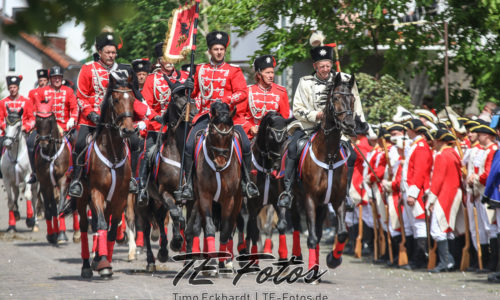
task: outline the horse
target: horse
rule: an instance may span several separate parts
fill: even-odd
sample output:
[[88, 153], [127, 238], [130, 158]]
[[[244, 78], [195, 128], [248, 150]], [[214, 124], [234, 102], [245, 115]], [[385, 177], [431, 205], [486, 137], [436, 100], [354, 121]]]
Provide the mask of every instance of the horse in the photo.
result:
[[[35, 126], [37, 132], [38, 146], [35, 151], [35, 171], [40, 183], [40, 191], [43, 198], [44, 208], [44, 214], [47, 226], [47, 239], [50, 243], [65, 244], [67, 241], [64, 215], [58, 217], [58, 212], [61, 212], [67, 195], [68, 185], [68, 178], [72, 165], [72, 146], [67, 136], [61, 133], [55, 116], [48, 105], [44, 111], [36, 111]], [[73, 218], [73, 225], [74, 227], [73, 240], [77, 244], [80, 239], [80, 233], [79, 229], [78, 218]]]
[[[184, 239], [181, 233], [181, 222], [184, 222], [181, 209], [177, 206], [173, 195], [174, 191], [178, 189], [179, 181], [178, 179], [181, 174], [180, 164], [183, 145], [183, 136], [184, 130], [180, 127], [188, 125], [184, 122], [185, 108], [188, 100], [185, 91], [185, 86], [178, 82], [172, 83], [167, 77], [167, 82], [171, 91], [171, 100], [165, 113], [166, 119], [168, 123], [166, 135], [162, 144], [154, 153], [153, 168], [150, 168], [149, 181], [146, 185], [149, 197], [148, 206], [138, 208], [138, 212], [142, 214], [142, 218], [146, 221], [144, 225], [144, 240], [146, 248], [147, 258], [147, 272], [153, 272], [156, 270], [155, 263], [155, 259], [151, 249], [150, 237], [151, 223], [155, 222], [159, 225], [160, 235], [160, 247], [157, 257], [160, 262], [166, 262], [168, 258], [168, 251], [167, 246], [168, 242], [164, 224], [168, 211], [172, 220], [172, 227], [173, 237], [170, 243], [170, 249], [177, 252], [181, 249]], [[196, 114], [196, 109], [190, 110], [190, 118]]]
[[[282, 168], [282, 152], [287, 136], [287, 125], [292, 119], [285, 120], [279, 113], [273, 112], [268, 112], [262, 119], [256, 136], [252, 142], [252, 158], [253, 164], [252, 179], [259, 188], [260, 196], [247, 202], [247, 206], [249, 215], [247, 226], [247, 245], [250, 246], [250, 238], [253, 244], [251, 249], [251, 253], [257, 253], [257, 243], [260, 233], [258, 226], [257, 218], [262, 208], [267, 205], [272, 205], [274, 209], [271, 214], [273, 217], [275, 209], [279, 215], [278, 227], [279, 235], [279, 260], [287, 260], [286, 231], [286, 222], [285, 220], [286, 208], [277, 208], [277, 200], [282, 188], [279, 183], [280, 176], [280, 172]], [[272, 234], [272, 224], [269, 224], [267, 230], [267, 237], [264, 244], [264, 253], [272, 253], [272, 248], [271, 239], [269, 235]]]
[[88, 228], [87, 206], [89, 204], [92, 214], [93, 231], [98, 233], [97, 242], [97, 252], [94, 258], [93, 265], [103, 279], [113, 276], [111, 264], [118, 224], [121, 220], [129, 195], [129, 185], [131, 174], [130, 152], [126, 143], [125, 139], [135, 132], [133, 125], [134, 107], [135, 96], [133, 92], [133, 80], [132, 69], [119, 69], [110, 72], [108, 89], [101, 104], [101, 114], [99, 123], [86, 153], [86, 176], [82, 179], [83, 191], [82, 197], [77, 199], [77, 206], [80, 217], [81, 239], [81, 255], [83, 262], [81, 276], [85, 278], [91, 278], [93, 274], [90, 264], [87, 232]]
[[309, 250], [309, 269], [319, 270], [319, 244], [322, 234], [323, 221], [328, 211], [327, 204], [331, 203], [336, 213], [338, 222], [337, 227], [337, 241], [334, 248], [327, 256], [327, 264], [329, 268], [337, 268], [341, 263], [341, 256], [348, 235], [345, 223], [345, 204], [347, 181], [347, 167], [346, 162], [349, 155], [348, 147], [341, 147], [341, 137], [342, 133], [353, 136], [355, 123], [353, 115], [354, 97], [351, 90], [355, 82], [355, 77], [351, 76], [349, 82], [343, 82], [341, 74], [337, 73], [333, 81], [325, 88], [326, 102], [323, 110], [324, 116], [316, 132], [309, 139], [302, 153], [299, 163], [299, 175], [301, 179], [299, 183], [294, 185], [293, 192], [296, 200], [292, 206], [292, 218], [295, 214], [295, 225], [297, 221], [298, 212], [305, 211], [307, 221], [308, 233], [307, 245]]
[[36, 207], [37, 195], [37, 184], [29, 184], [28, 181], [32, 171], [29, 163], [26, 138], [22, 131], [22, 121], [23, 109], [21, 108], [18, 112], [12, 111], [7, 107], [6, 125], [4, 141], [3, 140], [4, 152], [0, 161], [0, 166], [3, 177], [3, 183], [5, 187], [8, 199], [9, 217], [9, 226], [7, 231], [16, 231], [16, 223], [20, 218], [18, 207], [18, 198], [21, 191], [26, 199], [27, 213], [26, 224], [28, 228], [35, 229], [36, 225], [35, 213], [33, 207]]
[[[187, 252], [199, 253], [198, 244], [198, 237], [203, 227], [204, 232], [204, 251], [215, 252], [215, 239], [216, 227], [214, 223], [212, 205], [217, 212], [220, 206], [220, 252], [229, 252], [232, 256], [233, 246], [230, 242], [234, 231], [237, 217], [241, 209], [242, 202], [241, 177], [241, 151], [237, 150], [240, 146], [238, 139], [234, 132], [233, 117], [237, 109], [231, 111], [226, 103], [216, 102], [211, 105], [211, 116], [207, 130], [197, 138], [195, 157], [195, 165], [193, 175], [194, 201], [188, 202], [187, 209], [190, 213], [186, 230]], [[228, 259], [219, 258], [219, 267], [232, 269], [232, 257]], [[216, 202], [219, 206], [215, 207]]]

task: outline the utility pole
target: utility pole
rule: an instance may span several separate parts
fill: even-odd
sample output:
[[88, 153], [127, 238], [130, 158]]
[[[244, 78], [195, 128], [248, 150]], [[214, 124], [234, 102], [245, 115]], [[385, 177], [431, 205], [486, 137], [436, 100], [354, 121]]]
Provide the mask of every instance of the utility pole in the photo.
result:
[[444, 33], [445, 53], [444, 74], [445, 95], [445, 105], [449, 107], [449, 88], [448, 67], [448, 24], [446, 20], [444, 23]]

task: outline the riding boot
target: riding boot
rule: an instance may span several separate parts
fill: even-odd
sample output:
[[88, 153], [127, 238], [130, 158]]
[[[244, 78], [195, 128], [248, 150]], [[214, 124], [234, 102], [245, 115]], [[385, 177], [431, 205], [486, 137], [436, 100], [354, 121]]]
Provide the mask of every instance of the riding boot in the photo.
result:
[[497, 268], [498, 262], [498, 247], [497, 238], [494, 238], [490, 239], [490, 254], [488, 263], [486, 267], [488, 269], [493, 272], [495, 272]]
[[448, 240], [443, 240], [445, 241], [438, 241], [437, 244], [437, 250], [439, 258], [439, 264], [433, 269], [429, 271], [432, 273], [437, 273], [445, 271], [451, 267], [454, 263], [453, 261], [449, 261], [451, 257], [453, 259], [450, 252], [449, 254]]
[[139, 174], [138, 191], [137, 204], [138, 206], [143, 207], [147, 205], [148, 203], [147, 183], [149, 171], [149, 165], [148, 158], [146, 157], [141, 161], [139, 169]]
[[83, 192], [83, 187], [81, 182], [80, 179], [82, 171], [82, 166], [77, 163], [74, 166], [73, 174], [73, 178], [68, 189], [68, 194], [72, 197], [80, 198], [82, 196]]
[[291, 192], [293, 183], [294, 183], [296, 174], [296, 163], [295, 159], [291, 158], [290, 155], [287, 155], [285, 163], [284, 186], [284, 190], [279, 196], [277, 205], [280, 207], [290, 208], [293, 200], [293, 196]]
[[192, 178], [193, 160], [192, 155], [186, 152], [184, 154], [184, 162], [183, 169], [185, 176], [186, 181], [184, 185], [174, 192], [174, 197], [177, 203], [187, 201], [191, 201], [194, 199], [193, 190]]
[[34, 153], [34, 151], [28, 151], [28, 155], [31, 168], [32, 172], [28, 181], [27, 182], [27, 183], [32, 184], [36, 182], [37, 180], [35, 170]]
[[346, 198], [345, 201], [345, 210], [349, 212], [350, 210], [350, 212], [354, 211], [355, 205], [353, 201], [350, 196], [350, 190], [352, 177], [354, 169], [354, 167], [349, 167], [348, 165], [347, 178]]
[[242, 175], [243, 175], [241, 180], [242, 188], [243, 192], [247, 199], [251, 199], [259, 197], [259, 191], [257, 187], [253, 181], [251, 179], [250, 175], [250, 171], [252, 167], [252, 163], [251, 159], [252, 155], [250, 151], [249, 153], [244, 153], [243, 156], [243, 162], [241, 172], [242, 170]]

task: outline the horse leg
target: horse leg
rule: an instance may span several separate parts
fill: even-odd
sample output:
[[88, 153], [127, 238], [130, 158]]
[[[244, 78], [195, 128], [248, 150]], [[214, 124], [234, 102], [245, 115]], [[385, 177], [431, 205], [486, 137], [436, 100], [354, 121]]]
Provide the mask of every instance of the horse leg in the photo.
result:
[[26, 226], [34, 231], [35, 221], [35, 215], [33, 207], [36, 205], [36, 184], [29, 184], [29, 193], [28, 190], [25, 192], [26, 202], [26, 208], [27, 212], [26, 221]]
[[169, 193], [163, 191], [162, 197], [164, 201], [168, 206], [168, 210], [172, 219], [172, 231], [173, 235], [172, 240], [170, 243], [170, 250], [177, 252], [181, 250], [184, 240], [181, 231], [181, 226], [182, 210], [175, 204], [175, 200], [171, 197]]
[[[235, 219], [232, 217], [231, 213], [233, 212], [234, 202], [234, 196], [229, 201], [229, 205], [223, 209], [221, 208], [221, 220], [220, 235], [219, 239], [220, 243], [219, 252], [229, 252], [227, 248], [229, 240], [231, 237], [235, 223]], [[232, 270], [233, 265], [232, 264], [232, 257], [228, 258], [219, 258], [219, 268], [226, 268]]]
[[135, 232], [136, 232], [135, 227], [135, 213], [134, 209], [135, 199], [135, 195], [129, 193], [127, 199], [127, 205], [125, 213], [126, 222], [127, 226], [127, 233], [129, 237], [128, 242], [128, 249], [129, 247], [128, 256], [128, 260], [131, 261], [135, 260], [136, 251]]
[[52, 206], [50, 199], [51, 195], [50, 191], [45, 190], [43, 194], [44, 200], [44, 211], [45, 209], [44, 216], [46, 221], [47, 231], [46, 240], [51, 244], [56, 244], [57, 242], [57, 235], [53, 227], [52, 218], [52, 210], [51, 206]]
[[137, 255], [141, 254], [144, 246], [144, 238], [145, 218], [144, 216], [145, 212], [143, 212], [149, 208], [145, 207], [139, 207], [135, 204], [134, 203], [135, 221], [136, 234], [136, 238], [135, 242], [137, 247], [136, 254]]
[[317, 206], [316, 209], [316, 228], [315, 228], [317, 240], [316, 251], [316, 265], [320, 266], [319, 265], [319, 258], [320, 242], [322, 237], [323, 231], [323, 226], [324, 220], [328, 211], [328, 209], [323, 206]]
[[300, 243], [301, 223], [301, 218], [297, 208], [292, 207], [291, 212], [291, 219], [293, 230], [293, 238], [292, 255], [296, 257], [299, 260], [303, 260], [303, 256], [302, 256]]
[[16, 219], [15, 214], [16, 208], [16, 204], [14, 200], [13, 191], [14, 187], [12, 185], [9, 180], [4, 180], [4, 184], [6, 189], [8, 199], [9, 219], [8, 227], [7, 231], [12, 231], [10, 230], [16, 231]]
[[272, 247], [273, 249], [272, 238], [273, 225], [274, 215], [274, 207], [270, 205], [269, 205], [266, 210], [265, 221], [262, 228], [263, 233], [266, 238], [265, 240], [263, 252], [272, 254]]
[[308, 234], [307, 244], [309, 251], [309, 261], [308, 268], [309, 270], [316, 269], [319, 267], [316, 262], [317, 261], [316, 256], [316, 247], [318, 243], [318, 239], [316, 233], [316, 206], [313, 199], [309, 196], [306, 197], [305, 205], [307, 220], [308, 230], [309, 236]]
[[276, 205], [273, 205], [275, 209], [278, 213], [278, 222], [277, 227], [279, 234], [279, 247], [278, 252], [279, 256], [279, 260], [287, 260], [288, 252], [286, 240], [286, 231], [287, 227], [286, 212], [287, 209], [284, 207], [276, 207]]
[[237, 217], [237, 221], [236, 221], [238, 232], [238, 243], [237, 247], [238, 253], [242, 255], [244, 254], [248, 254], [247, 243], [244, 236], [244, 228], [245, 226], [243, 217], [240, 212]]
[[88, 236], [87, 229], [88, 231], [88, 221], [86, 209], [87, 207], [86, 203], [81, 198], [78, 202], [78, 213], [80, 216], [79, 224], [82, 229], [81, 240], [81, 255], [83, 263], [81, 273], [81, 278], [91, 278], [93, 274], [91, 266], [89, 261], [90, 255], [89, 251]]
[[145, 219], [144, 230], [144, 240], [146, 248], [147, 263], [146, 272], [156, 272], [155, 259], [153, 252], [152, 252], [150, 235], [151, 229], [151, 225], [149, 221], [150, 220]]
[[168, 258], [168, 248], [167, 250], [168, 241], [165, 227], [163, 224], [165, 223], [165, 219], [167, 214], [167, 210], [162, 204], [159, 209], [156, 210], [155, 216], [156, 220], [159, 225], [160, 237], [160, 248], [157, 255], [157, 259], [161, 262], [163, 263], [167, 262]]
[[337, 217], [337, 241], [334, 246], [334, 247], [327, 257], [327, 266], [333, 269], [339, 266], [342, 262], [342, 255], [346, 242], [348, 235], [347, 228], [345, 222], [345, 203], [343, 200], [340, 206], [336, 209]]
[[100, 192], [96, 190], [92, 190], [92, 202], [95, 209], [95, 215], [92, 211], [92, 217], [97, 219], [98, 246], [99, 259], [97, 266], [97, 270], [101, 276], [101, 277], [106, 278], [112, 276], [112, 268], [107, 258], [108, 252], [108, 222], [106, 219], [104, 211], [105, 199], [104, 195]]

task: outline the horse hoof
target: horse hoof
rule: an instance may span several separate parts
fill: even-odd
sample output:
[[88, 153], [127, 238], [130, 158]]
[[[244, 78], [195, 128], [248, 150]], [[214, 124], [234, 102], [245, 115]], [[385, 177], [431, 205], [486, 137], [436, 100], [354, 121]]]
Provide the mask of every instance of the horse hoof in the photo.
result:
[[182, 246], [184, 240], [181, 235], [178, 235], [173, 237], [171, 242], [170, 243], [170, 249], [175, 252], [179, 252], [181, 250]]
[[125, 231], [123, 238], [119, 240], [117, 238], [116, 243], [117, 243], [121, 245], [121, 244], [125, 244], [128, 243], [128, 236], [126, 232]]
[[168, 258], [168, 250], [166, 249], [159, 249], [157, 257], [158, 260], [163, 263], [167, 262]]
[[91, 268], [82, 268], [81, 275], [82, 278], [88, 279], [92, 278], [93, 274], [93, 272]]
[[299, 256], [296, 256], [296, 261], [303, 261], [303, 257], [301, 253]]
[[151, 241], [155, 242], [159, 240], [160, 234], [159, 228], [157, 228], [153, 227], [153, 230], [152, 230], [150, 235]]
[[16, 221], [18, 221], [22, 218], [20, 218], [20, 214], [19, 211], [14, 211], [14, 216]]
[[97, 271], [101, 272], [102, 270], [107, 269], [111, 269], [111, 264], [110, 264], [105, 256], [101, 256], [100, 260], [97, 265]]
[[148, 263], [147, 267], [146, 268], [146, 272], [151, 273], [157, 272], [156, 271], [156, 267], [154, 263]]
[[94, 259], [93, 259], [91, 264], [91, 268], [93, 271], [97, 271], [98, 269], [97, 270], [99, 262], [99, 257], [94, 257]]
[[330, 252], [327, 256], [326, 260], [327, 264], [327, 265], [330, 269], [334, 269], [338, 267], [342, 262], [342, 257], [341, 257], [337, 259], [333, 256], [333, 252]]
[[78, 229], [78, 231], [75, 231], [73, 234], [73, 242], [75, 243], [79, 243], [81, 239], [81, 233]]
[[68, 239], [66, 235], [65, 231], [60, 231], [57, 238], [57, 244], [62, 245], [62, 244], [66, 244], [68, 241]]
[[55, 233], [51, 234], [46, 235], [47, 241], [51, 244], [57, 244], [57, 234]]
[[32, 218], [27, 218], [26, 221], [26, 226], [29, 228], [31, 228], [35, 226], [35, 217], [30, 217]]
[[136, 259], [135, 250], [133, 253], [129, 253], [128, 257], [128, 261], [130, 262], [135, 260]]
[[7, 233], [12, 233], [17, 232], [16, 226], [14, 225], [10, 225], [7, 230]]
[[106, 279], [111, 277], [113, 273], [111, 267], [107, 268], [104, 268], [100, 270], [99, 269], [99, 274], [101, 277], [102, 278]]
[[39, 232], [39, 226], [35, 224], [33, 227], [32, 232], [36, 232], [34, 233]]

